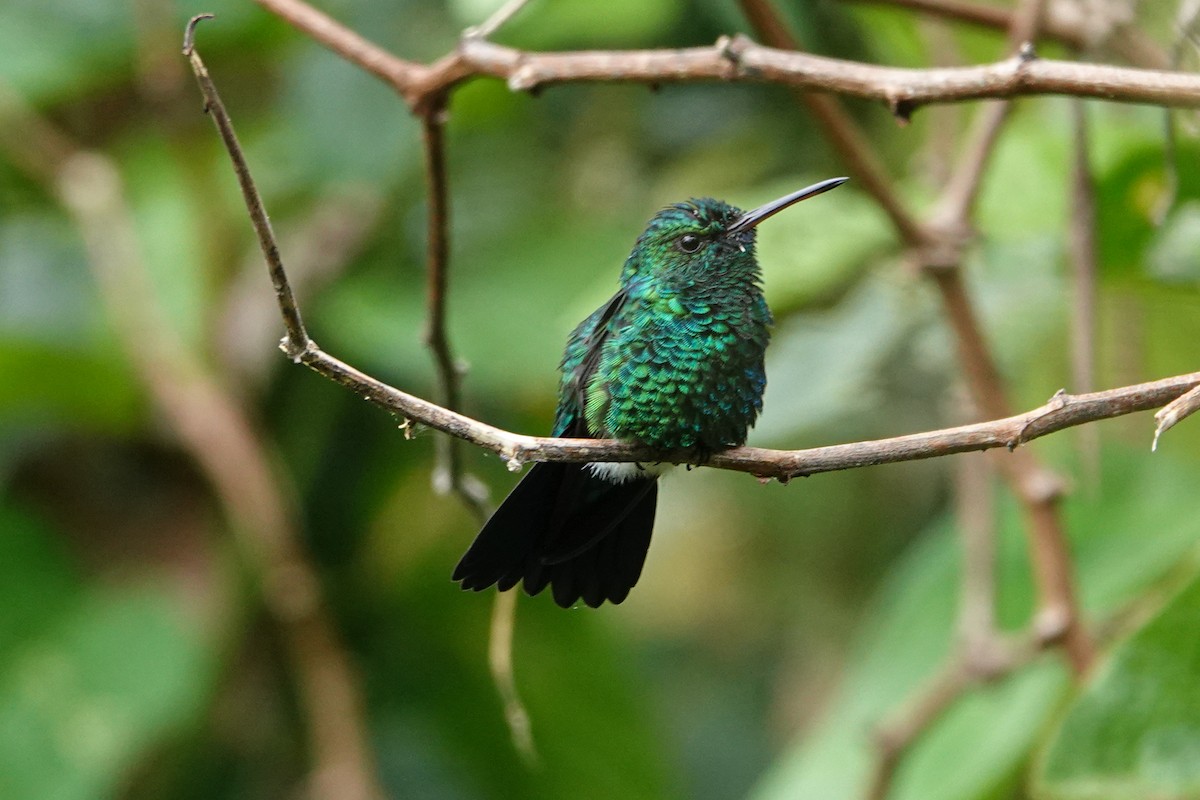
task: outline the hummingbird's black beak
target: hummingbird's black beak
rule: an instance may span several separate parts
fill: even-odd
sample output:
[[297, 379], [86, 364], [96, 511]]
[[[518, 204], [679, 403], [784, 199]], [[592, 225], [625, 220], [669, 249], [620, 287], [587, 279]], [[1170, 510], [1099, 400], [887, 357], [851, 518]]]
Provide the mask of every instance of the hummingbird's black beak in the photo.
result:
[[849, 177], [838, 177], [822, 181], [765, 204], [740, 216], [727, 228], [726, 233], [737, 233], [751, 229], [770, 217], [796, 203], [823, 193], [839, 186], [848, 181]]

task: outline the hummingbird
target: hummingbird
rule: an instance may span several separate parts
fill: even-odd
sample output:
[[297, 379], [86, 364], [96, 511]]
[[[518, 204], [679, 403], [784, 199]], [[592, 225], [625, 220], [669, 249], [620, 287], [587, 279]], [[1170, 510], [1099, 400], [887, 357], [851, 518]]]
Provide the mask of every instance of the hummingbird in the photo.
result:
[[[553, 437], [613, 438], [665, 451], [689, 451], [689, 462], [702, 463], [713, 453], [743, 444], [761, 409], [766, 380], [764, 359], [773, 319], [764, 297], [755, 249], [756, 226], [794, 204], [842, 185], [846, 177], [825, 180], [745, 212], [722, 201], [702, 197], [671, 205], [654, 214], [623, 265], [617, 292], [571, 332], [560, 365], [561, 377]], [[639, 579], [649, 546], [656, 512], [657, 478], [670, 464], [540, 462], [533, 466], [486, 523], [451, 575], [466, 590], [480, 591], [494, 585], [503, 592], [521, 582], [531, 596], [550, 586], [555, 603], [568, 609], [581, 600], [590, 607], [623, 602]]]

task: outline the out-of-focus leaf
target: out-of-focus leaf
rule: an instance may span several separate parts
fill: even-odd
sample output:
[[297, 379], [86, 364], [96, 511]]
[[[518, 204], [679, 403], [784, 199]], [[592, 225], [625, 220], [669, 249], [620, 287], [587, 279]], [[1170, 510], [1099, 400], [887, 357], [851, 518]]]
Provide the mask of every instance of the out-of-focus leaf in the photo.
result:
[[48, 214], [12, 212], [0, 218], [0, 337], [12, 336], [22, 339], [35, 339], [78, 350], [91, 345], [99, 338], [103, 322], [103, 315], [77, 233], [68, 221]]
[[117, 355], [83, 352], [26, 342], [0, 340], [0, 374], [10, 376], [0, 382], [0, 430], [15, 424], [29, 425], [38, 428], [53, 427], [107, 431], [129, 431], [141, 417], [144, 406], [144, 398], [126, 364]]
[[895, 347], [897, 340], [913, 329], [912, 307], [904, 308], [906, 298], [911, 297], [899, 281], [880, 275], [867, 280], [833, 309], [814, 311], [787, 320], [774, 334], [774, 341], [768, 353], [768, 381], [763, 414], [754, 431], [754, 441], [769, 443], [794, 442], [802, 432], [815, 430], [836, 420], [861, 414], [879, 403], [878, 394], [872, 390], [885, 355]]
[[66, 557], [48, 531], [32, 517], [0, 503], [0, 607], [5, 610], [0, 616], [0, 659], [22, 642], [38, 634], [68, 607], [77, 603], [80, 592], [76, 577]]
[[1154, 233], [1146, 259], [1149, 272], [1156, 279], [1167, 283], [1186, 282], [1195, 282], [1200, 279], [1200, 201], [1190, 200], [1173, 210], [1160, 229]]
[[259, 177], [260, 182], [275, 169], [300, 187], [327, 182], [368, 182], [379, 192], [399, 178], [406, 169], [419, 162], [419, 126], [392, 91], [372, 77], [313, 43], [305, 43], [295, 54], [285, 73], [286, 77], [279, 110], [281, 124], [267, 142], [260, 142], [256, 150], [263, 159], [271, 159]]
[[977, 224], [989, 239], [1024, 239], [1036, 234], [1052, 234], [1060, 237], [1066, 217], [1068, 183], [1063, 170], [1067, 158], [1070, 129], [1065, 107], [1060, 104], [1056, 106], [1038, 105], [1014, 112], [1006, 127], [1005, 135], [998, 140], [990, 161], [990, 168], [981, 186], [977, 207]]
[[215, 294], [211, 275], [205, 274], [205, 217], [208, 198], [196, 197], [186, 172], [187, 164], [179, 160], [163, 140], [153, 136], [144, 136], [129, 150], [123, 164], [126, 194], [133, 208], [143, 263], [129, 268], [146, 270], [145, 279], [152, 285], [161, 320], [194, 349], [204, 347], [203, 335]]
[[491, 593], [463, 593], [448, 581], [450, 565], [466, 544], [473, 525], [459, 504], [429, 492], [427, 475], [409, 473], [376, 519], [362, 586], [389, 587], [390, 597], [374, 595], [368, 605], [389, 622], [373, 626], [375, 716], [388, 742], [396, 747], [381, 753], [394, 793], [455, 797], [614, 797], [656, 800], [675, 796], [659, 725], [609, 624], [627, 612], [626, 607], [609, 608], [603, 617], [585, 609], [573, 612], [557, 608], [548, 596], [520, 597], [514, 650], [516, 681], [530, 712], [532, 731], [542, 762], [537, 770], [522, 769], [509, 737], [495, 690], [486, 670], [486, 626], [493, 600]]
[[[890, 272], [870, 275], [831, 308], [805, 310], [778, 324], [768, 356], [768, 384], [761, 421], [756, 425], [755, 440], [777, 444], [791, 443], [835, 421], [869, 413], [888, 414], [882, 399], [891, 386], [884, 376], [892, 360], [913, 349], [930, 375], [944, 374], [954, 367], [955, 348], [924, 286]], [[987, 241], [970, 262], [968, 278], [987, 331], [995, 340], [1002, 364], [1020, 364], [1027, 373], [1030, 358], [1058, 336], [1064, 283], [1055, 270], [1056, 248], [1048, 239]], [[882, 435], [911, 432], [884, 426], [869, 429]], [[1051, 368], [1058, 362], [1044, 358], [1039, 363]], [[856, 246], [848, 244], [843, 251], [848, 258]], [[844, 230], [842, 238], [853, 239], [853, 234]], [[769, 297], [773, 283], [767, 278]]]
[[211, 666], [200, 639], [166, 593], [152, 589], [116, 588], [89, 590], [81, 586], [69, 564], [47, 543], [48, 532], [29, 518], [0, 507], [4, 559], [0, 561], [0, 585], [5, 596], [12, 590], [24, 593], [5, 606], [12, 618], [0, 628], [6, 645], [0, 651], [0, 796], [11, 798], [53, 798], [65, 800], [110, 796], [149, 746], [196, 715], [211, 682]]
[[1183, 800], [1200, 796], [1200, 649], [1200, 580], [1196, 580], [1175, 597], [1160, 614], [1115, 651], [1073, 705], [1050, 741], [1035, 778], [1036, 796], [1048, 800], [1145, 800]]
[[[756, 800], [810, 796], [837, 800], [861, 796], [873, 753], [868, 732], [921, 686], [949, 648], [958, 589], [957, 546], [949, 526], [943, 525], [926, 537], [894, 571], [876, 605], [859, 652], [826, 721], [779, 761], [753, 794]], [[1086, 613], [1092, 617], [1114, 609], [1172, 566], [1200, 539], [1200, 518], [1187, 512], [1198, 476], [1193, 466], [1114, 449], [1104, 461], [1103, 491], [1093, 499], [1075, 495], [1066, 502], [1066, 519], [1079, 569], [1078, 580]], [[897, 797], [960, 800], [988, 797], [1010, 783], [1067, 684], [1060, 670], [1042, 665], [1019, 672], [1002, 685], [960, 700], [909, 752], [897, 776]], [[1011, 501], [1000, 505], [999, 608], [1001, 625], [1023, 625], [1034, 607], [1020, 517]], [[973, 768], [952, 770], [957, 779], [949, 782], [947, 764], [973, 764]]]
[[110, 336], [102, 308], [76, 236], [67, 221], [47, 215], [15, 213], [0, 221], [0, 376], [0, 430], [21, 424], [41, 428], [51, 426], [78, 429], [127, 430], [139, 416], [142, 395]]
[[29, 100], [57, 99], [95, 89], [98, 82], [111, 80], [133, 42], [132, 7], [122, 3], [90, 3], [73, 0], [9, 0], [0, 11], [0, 76], [18, 92]]
[[[1167, 177], [1160, 143], [1150, 142], [1139, 148], [1132, 148], [1125, 158], [1104, 174], [1098, 176], [1097, 197], [1097, 226], [1098, 252], [1103, 273], [1107, 278], [1126, 279], [1141, 277], [1147, 248], [1156, 240], [1155, 216], [1167, 190]], [[1177, 163], [1178, 187], [1177, 202], [1183, 204], [1200, 197], [1200, 153], [1193, 142], [1180, 142]]]

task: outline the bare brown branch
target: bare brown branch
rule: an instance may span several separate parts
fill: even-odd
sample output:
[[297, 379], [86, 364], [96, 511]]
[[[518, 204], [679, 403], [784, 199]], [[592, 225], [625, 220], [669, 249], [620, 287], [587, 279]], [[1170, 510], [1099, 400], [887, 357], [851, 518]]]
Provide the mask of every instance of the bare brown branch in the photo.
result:
[[1187, 107], [1200, 107], [1200, 77], [1194, 74], [1016, 57], [988, 65], [933, 69], [906, 69], [865, 64], [765, 47], [739, 35], [710, 47], [664, 50], [530, 53], [499, 45], [477, 37], [465, 37], [454, 51], [428, 66], [398, 58], [299, 0], [256, 0], [263, 6], [338, 54], [393, 86], [415, 110], [461, 81], [482, 75], [505, 80], [514, 91], [528, 91], [563, 82], [638, 82], [650, 84], [705, 81], [770, 82], [807, 90], [836, 93], [880, 101], [903, 117], [925, 104], [1044, 94], [1076, 95], [1122, 102]]
[[[1200, 383], [1200, 372], [1083, 395], [1058, 394], [1048, 403], [1026, 413], [982, 423], [883, 439], [799, 450], [775, 450], [741, 446], [712, 455], [705, 466], [783, 479], [820, 473], [999, 448], [1015, 448], [1034, 439], [1070, 427], [1155, 408], [1164, 405]], [[463, 439], [500, 456], [513, 471], [530, 461], [688, 462], [689, 452], [665, 453], [615, 440], [576, 439], [530, 436], [509, 432], [459, 414], [380, 382], [320, 350], [313, 344], [298, 360], [316, 372], [342, 385], [384, 409]]]

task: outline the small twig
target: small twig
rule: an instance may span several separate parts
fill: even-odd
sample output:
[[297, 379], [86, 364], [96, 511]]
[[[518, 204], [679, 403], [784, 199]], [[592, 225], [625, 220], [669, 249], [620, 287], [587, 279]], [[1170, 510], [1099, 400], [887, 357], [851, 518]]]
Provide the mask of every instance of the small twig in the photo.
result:
[[528, 766], [532, 767], [540, 763], [533, 736], [530, 718], [516, 688], [513, 664], [513, 638], [518, 591], [497, 592], [494, 602], [491, 621], [488, 654], [488, 665], [503, 706], [506, 723], [516, 749]]
[[192, 18], [186, 26], [182, 55], [188, 58], [206, 102], [206, 111], [211, 115], [223, 141], [234, 168], [248, 212], [264, 254], [287, 332], [280, 347], [294, 360], [312, 343], [309, 338], [283, 268], [273, 231], [260, 196], [251, 176], [231, 122], [205, 66], [194, 46], [195, 28], [200, 21], [214, 18], [213, 14], [202, 14]]
[[[425, 339], [433, 357], [441, 389], [442, 405], [452, 411], [460, 410], [462, 371], [453, 355], [447, 330], [447, 306], [449, 262], [449, 209], [445, 145], [446, 98], [442, 95], [423, 106], [422, 125], [428, 197], [427, 256], [427, 323]], [[513, 593], [497, 593], [490, 629], [489, 662], [494, 683], [505, 709], [505, 716], [515, 748], [528, 763], [537, 762], [528, 715], [516, 689], [511, 648], [516, 607]], [[438, 436], [434, 481], [435, 489], [453, 492], [481, 526], [489, 514], [484, 488], [464, 472], [459, 438]]]
[[1152, 450], [1156, 450], [1159, 439], [1162, 434], [1193, 413], [1200, 409], [1200, 386], [1189, 391], [1170, 403], [1155, 414], [1155, 419], [1157, 423], [1152, 445]]
[[[440, 388], [440, 402], [443, 407], [457, 411], [461, 406], [461, 372], [452, 353], [447, 330], [447, 291], [449, 260], [449, 217], [444, 137], [445, 98], [441, 97], [427, 105], [421, 119], [425, 160], [425, 170], [428, 200], [426, 273], [427, 277], [427, 315], [424, 339], [433, 357]], [[461, 460], [456, 439], [444, 438], [439, 440], [435, 484], [441, 491], [458, 491], [460, 487]], [[478, 512], [478, 499], [468, 498], [473, 511]]]
[[493, 13], [491, 17], [479, 26], [467, 29], [464, 33], [464, 37], [486, 39], [523, 9], [528, 4], [529, 0], [509, 0]]

